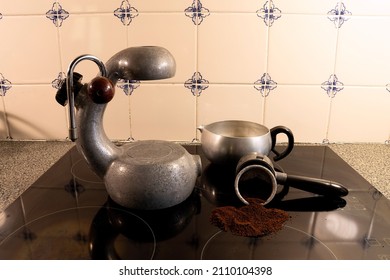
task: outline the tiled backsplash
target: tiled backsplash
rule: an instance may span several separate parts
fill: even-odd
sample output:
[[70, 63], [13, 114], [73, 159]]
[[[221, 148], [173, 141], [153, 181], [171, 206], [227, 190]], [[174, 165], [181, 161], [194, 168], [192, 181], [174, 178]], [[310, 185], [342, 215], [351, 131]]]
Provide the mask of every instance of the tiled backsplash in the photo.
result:
[[[81, 54], [90, 53], [105, 61], [117, 52], [129, 46], [158, 45], [167, 48], [175, 57], [177, 64], [176, 76], [168, 80], [148, 82], [130, 82], [117, 86], [115, 98], [108, 105], [104, 120], [105, 131], [111, 139], [163, 139], [189, 142], [200, 138], [196, 126], [226, 119], [239, 119], [258, 122], [268, 126], [285, 125], [293, 131], [297, 142], [323, 143], [330, 142], [371, 142], [388, 143], [390, 138], [390, 42], [387, 32], [390, 27], [390, 1], [345, 0], [341, 2], [333, 0], [223, 0], [82, 0], [33, 0], [0, 0], [0, 120], [0, 139], [67, 139], [67, 111], [57, 103], [54, 98], [59, 79], [63, 78], [71, 61]], [[84, 82], [91, 80], [97, 72], [95, 64], [84, 62], [78, 65], [76, 70], [84, 75]]]

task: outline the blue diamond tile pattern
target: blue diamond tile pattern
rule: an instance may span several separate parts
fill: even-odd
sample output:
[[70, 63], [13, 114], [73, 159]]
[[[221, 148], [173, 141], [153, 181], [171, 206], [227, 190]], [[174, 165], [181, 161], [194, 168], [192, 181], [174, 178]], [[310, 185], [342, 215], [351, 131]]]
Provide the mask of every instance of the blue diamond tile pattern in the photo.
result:
[[122, 1], [120, 8], [119, 8], [114, 11], [114, 16], [115, 16], [120, 19], [123, 25], [128, 26], [130, 25], [133, 19], [134, 18], [138, 16], [139, 14], [138, 10], [136, 8], [132, 7], [128, 0], [124, 0], [126, 1]]
[[185, 87], [191, 90], [191, 93], [195, 96], [200, 96], [203, 90], [206, 90], [209, 86], [209, 81], [203, 78], [200, 72], [195, 72], [191, 78], [187, 80], [184, 84]]
[[193, 23], [196, 25], [200, 25], [206, 17], [210, 15], [210, 13], [209, 9], [205, 8], [201, 2], [200, 0], [193, 0], [193, 1], [192, 5], [188, 7], [184, 10], [187, 17], [191, 18]]
[[138, 88], [140, 85], [140, 81], [136, 80], [126, 80], [120, 79], [117, 84], [117, 87], [121, 89], [124, 93], [124, 94], [128, 96], [133, 94], [134, 90]]
[[46, 13], [46, 17], [51, 20], [56, 27], [61, 27], [64, 20], [65, 20], [69, 17], [69, 13], [65, 10], [64, 10], [59, 2], [54, 2], [52, 8]]
[[257, 10], [257, 16], [263, 19], [263, 20], [266, 25], [266, 26], [271, 27], [275, 21], [279, 19], [281, 16], [281, 10], [277, 8], [274, 4], [272, 0], [270, 0], [265, 3], [261, 9]]
[[334, 24], [336, 28], [341, 28], [345, 21], [347, 21], [352, 14], [351, 12], [347, 10], [344, 4], [344, 3], [341, 2], [337, 4], [334, 9], [330, 10], [328, 13], [328, 19], [332, 21]]
[[326, 91], [329, 97], [334, 98], [338, 92], [339, 92], [344, 89], [344, 84], [338, 80], [338, 77], [334, 74], [332, 74], [327, 81], [323, 82], [321, 88]]
[[277, 83], [274, 81], [273, 81], [271, 77], [268, 73], [264, 73], [261, 78], [254, 82], [254, 88], [260, 92], [263, 97], [267, 97], [271, 91], [275, 89], [277, 87]]

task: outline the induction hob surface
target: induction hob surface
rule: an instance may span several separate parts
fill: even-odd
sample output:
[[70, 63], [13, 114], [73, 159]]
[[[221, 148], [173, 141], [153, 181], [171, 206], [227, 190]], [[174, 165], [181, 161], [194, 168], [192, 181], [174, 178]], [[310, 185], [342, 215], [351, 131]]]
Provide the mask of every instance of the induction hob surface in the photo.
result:
[[268, 236], [255, 238], [236, 236], [220, 230], [209, 222], [211, 211], [217, 207], [237, 203], [233, 188], [232, 177], [235, 173], [211, 164], [204, 158], [200, 145], [187, 145], [186, 149], [193, 154], [200, 154], [204, 172], [198, 180], [193, 193], [186, 201], [172, 208], [155, 211], [142, 211], [122, 208], [109, 199], [102, 179], [93, 174], [77, 150], [73, 148], [45, 173], [14, 202], [0, 214], [0, 259], [219, 259], [390, 259], [390, 201], [371, 185], [327, 146], [296, 146], [290, 155], [274, 165], [287, 173], [327, 179], [341, 183], [349, 189], [349, 194], [342, 198], [328, 198], [291, 188], [282, 188], [277, 199], [269, 206], [287, 211], [291, 217], [277, 233]]

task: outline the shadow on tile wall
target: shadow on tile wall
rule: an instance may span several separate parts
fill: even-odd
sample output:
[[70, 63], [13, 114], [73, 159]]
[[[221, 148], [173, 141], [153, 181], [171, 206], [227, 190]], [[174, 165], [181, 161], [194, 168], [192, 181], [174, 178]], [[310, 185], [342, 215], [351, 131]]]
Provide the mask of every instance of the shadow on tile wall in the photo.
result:
[[[369, 6], [364, 0], [324, 1], [252, 0], [242, 1], [192, 0], [150, 1], [134, 0], [38, 1], [21, 0], [17, 1], [0, 1], [0, 30], [3, 39], [0, 51], [0, 138], [20, 140], [29, 139], [67, 139], [67, 110], [55, 102], [54, 97], [71, 61], [81, 54], [93, 54], [105, 62], [117, 52], [130, 46], [157, 45], [165, 47], [174, 55], [177, 65], [176, 77], [159, 81], [123, 81], [117, 85], [115, 98], [110, 102], [104, 117], [105, 130], [111, 139], [161, 139], [191, 142], [200, 139], [196, 126], [224, 119], [240, 119], [261, 123], [269, 127], [284, 125], [292, 129], [298, 142], [322, 143], [337, 142], [371, 142], [388, 143], [390, 132], [390, 75], [390, 41], [383, 31], [390, 25], [390, 4], [379, 0], [371, 1]], [[76, 69], [84, 75], [83, 82], [88, 83], [97, 73], [96, 66], [84, 61]]]

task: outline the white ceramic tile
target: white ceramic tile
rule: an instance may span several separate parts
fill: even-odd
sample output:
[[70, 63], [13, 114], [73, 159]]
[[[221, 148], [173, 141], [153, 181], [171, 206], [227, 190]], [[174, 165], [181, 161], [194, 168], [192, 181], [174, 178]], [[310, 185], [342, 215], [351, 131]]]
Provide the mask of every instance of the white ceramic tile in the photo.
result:
[[259, 123], [263, 123], [263, 103], [264, 99], [261, 95], [253, 86], [239, 85], [211, 85], [207, 89], [203, 90], [201, 94], [198, 98], [198, 125], [206, 125], [215, 122], [225, 120], [240, 120], [251, 121]]
[[354, 15], [358, 16], [359, 15], [376, 15], [380, 16], [385, 15], [390, 15], [390, 3], [389, 1], [377, 0], [372, 0], [368, 2], [365, 0], [344, 0], [342, 1], [347, 9], [348, 10]]
[[38, 14], [42, 15], [52, 8], [52, 6], [55, 1], [41, 0], [33, 0], [35, 1], [27, 0], [10, 1], [6, 0], [0, 0], [0, 12], [4, 15], [27, 15]]
[[[0, 12], [4, 15], [45, 15], [48, 11], [53, 9], [54, 4], [54, 10], [61, 9], [65, 12], [69, 13], [71, 17], [73, 13], [113, 13], [117, 9], [121, 7], [122, 1], [120, 0], [111, 1], [101, 0], [85, 0], [81, 1], [77, 0], [33, 0], [35, 1], [27, 0], [20, 0], [16, 1], [0, 0]], [[129, 1], [132, 7], [132, 0], [131, 0]]]
[[245, 83], [252, 84], [265, 72], [266, 58], [266, 49], [267, 45], [266, 28], [261, 19], [254, 14], [214, 14], [207, 18], [199, 25], [198, 40], [198, 71], [211, 83]]
[[129, 97], [124, 93], [122, 89], [115, 87], [115, 93], [114, 97], [107, 105], [106, 110], [104, 114], [103, 123], [105, 131], [108, 137], [113, 140], [125, 140], [129, 139], [131, 135], [130, 128], [130, 115], [129, 117], [130, 103]]
[[129, 45], [132, 46], [160, 46], [170, 50], [176, 61], [176, 73], [174, 77], [164, 81], [164, 83], [178, 82], [183, 84], [195, 71], [196, 33], [196, 28], [190, 19], [181, 14], [173, 14], [167, 13], [165, 14], [140, 14], [130, 25], [128, 29]]
[[39, 140], [44, 139], [48, 140], [59, 139], [66, 139], [68, 131], [66, 121], [66, 115], [65, 108], [58, 104], [55, 100], [55, 90], [49, 85], [47, 86], [13, 86], [12, 91], [9, 92], [4, 99], [6, 106], [7, 118], [10, 128], [11, 137], [14, 139], [23, 140]]
[[263, 7], [263, 5], [268, 1], [264, 0], [247, 0], [243, 1], [231, 0], [224, 0], [223, 3], [219, 0], [201, 0], [201, 1], [203, 8], [206, 8], [210, 10], [210, 12], [255, 12]]
[[339, 78], [345, 85], [382, 86], [390, 83], [390, 64], [386, 62], [390, 61], [390, 38], [384, 34], [384, 30], [390, 25], [390, 18], [386, 17], [357, 17], [351, 19], [343, 24], [339, 32], [338, 48], [336, 66], [336, 72]]
[[329, 20], [325, 16], [293, 15], [284, 15], [274, 23], [270, 29], [269, 42], [269, 50], [268, 71], [275, 81], [280, 84], [294, 84], [319, 85], [333, 73], [334, 67], [336, 48], [337, 31]]
[[[292, 130], [296, 142], [321, 143], [325, 139], [330, 100], [325, 91], [317, 86], [279, 86], [270, 93], [266, 99], [265, 108], [265, 125], [270, 128], [280, 125], [286, 126]], [[279, 142], [284, 142], [282, 136]]]
[[390, 93], [382, 88], [346, 87], [338, 93], [333, 100], [332, 104], [328, 138], [330, 142], [378, 142], [383, 143], [389, 138], [389, 131], [390, 117], [389, 113], [390, 103]]
[[196, 99], [184, 86], [180, 85], [173, 86], [169, 85], [158, 85], [142, 84], [131, 94], [131, 119], [132, 137], [137, 140], [154, 139], [181, 141], [191, 141], [195, 138], [196, 132], [195, 117]]
[[[101, 0], [85, 0], [81, 1], [77, 0], [59, 0], [56, 2], [60, 3], [63, 9], [70, 13], [71, 17], [73, 13], [113, 13], [117, 9], [121, 7], [121, 0], [114, 0], [109, 1]], [[130, 4], [132, 1], [130, 0]]]
[[131, 6], [135, 8], [140, 12], [182, 12], [187, 8], [191, 6], [192, 6], [193, 0], [171, 0], [167, 1], [155, 0], [147, 0], [149, 1], [141, 0], [131, 0], [129, 1], [131, 5]]
[[312, 14], [322, 15], [326, 15], [330, 11], [336, 7], [338, 1], [332, 0], [297, 0], [293, 1], [289, 0], [274, 0], [273, 2], [276, 7], [281, 10], [283, 14], [291, 13], [300, 14], [307, 14], [314, 15]]
[[[77, 57], [84, 54], [91, 54], [96, 56], [104, 62], [108, 60], [112, 56], [119, 51], [127, 47], [127, 43], [126, 28], [119, 19], [111, 15], [76, 15], [67, 18], [59, 29], [61, 41], [62, 59], [62, 71], [66, 72], [70, 63]], [[74, 70], [84, 75], [84, 82], [89, 82], [98, 72], [98, 68], [93, 62], [87, 61], [81, 61]]]
[[0, 31], [2, 38], [2, 43], [0, 51], [0, 71], [7, 79], [13, 83], [50, 83], [53, 79], [53, 75], [57, 75], [60, 69], [60, 61], [58, 55], [58, 49], [57, 30], [50, 20], [42, 16], [25, 16], [23, 17], [2, 17], [0, 24]]

